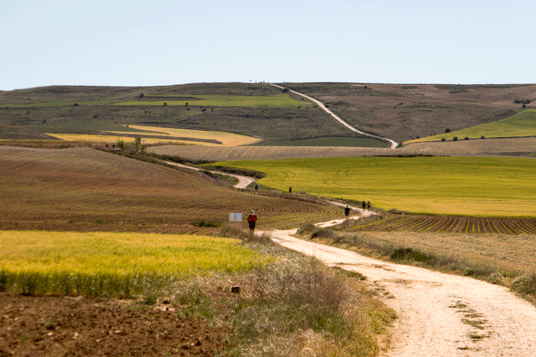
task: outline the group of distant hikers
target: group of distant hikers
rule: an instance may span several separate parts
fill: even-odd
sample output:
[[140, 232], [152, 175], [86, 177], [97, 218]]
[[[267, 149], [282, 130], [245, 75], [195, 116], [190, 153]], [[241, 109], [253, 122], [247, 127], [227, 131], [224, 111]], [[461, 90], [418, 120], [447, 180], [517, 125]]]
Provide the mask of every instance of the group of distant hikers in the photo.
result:
[[[254, 232], [258, 218], [254, 211], [253, 209], [247, 218], [247, 220], [249, 227], [250, 234], [254, 234]], [[371, 205], [369, 201], [365, 202], [363, 200], [362, 205], [363, 210], [370, 210]], [[347, 205], [344, 209], [344, 213], [347, 218], [351, 212], [351, 208]]]
[[[371, 205], [370, 201], [364, 202], [366, 201], [362, 201], [362, 209], [365, 210], [370, 210]], [[345, 216], [348, 217], [350, 213], [351, 210], [349, 206], [347, 205], [344, 209]]]

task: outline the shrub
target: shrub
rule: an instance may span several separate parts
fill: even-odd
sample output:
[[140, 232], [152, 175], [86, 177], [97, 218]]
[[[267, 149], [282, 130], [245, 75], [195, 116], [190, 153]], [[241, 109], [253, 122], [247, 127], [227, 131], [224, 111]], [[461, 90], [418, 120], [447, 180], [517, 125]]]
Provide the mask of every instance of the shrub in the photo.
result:
[[221, 227], [222, 225], [222, 223], [213, 221], [212, 220], [200, 219], [202, 220], [198, 220], [192, 223], [194, 226], [201, 227]]
[[282, 93], [286, 93], [290, 91], [289, 90], [288, 88], [284, 88], [282, 91]]
[[311, 234], [311, 239], [318, 238], [333, 238], [334, 236], [335, 235], [333, 230], [329, 228], [321, 228], [315, 227], [315, 228]]
[[122, 140], [118, 140], [116, 144], [119, 149], [124, 150], [125, 150], [126, 146], [125, 142]]
[[450, 133], [451, 131], [451, 129], [447, 128], [446, 130], [445, 128], [445, 133]]
[[470, 140], [470, 138], [469, 137], [465, 137], [464, 140]]
[[536, 274], [525, 274], [516, 278], [512, 283], [512, 290], [522, 293], [527, 294], [536, 294]]
[[445, 138], [441, 138], [442, 143], [443, 142], [447, 140]]
[[307, 223], [303, 225], [298, 229], [297, 234], [311, 234], [316, 227], [311, 223]]
[[482, 134], [481, 139], [485, 139], [485, 135], [484, 137]]
[[453, 141], [458, 141], [458, 137], [456, 135], [454, 138], [453, 136]]

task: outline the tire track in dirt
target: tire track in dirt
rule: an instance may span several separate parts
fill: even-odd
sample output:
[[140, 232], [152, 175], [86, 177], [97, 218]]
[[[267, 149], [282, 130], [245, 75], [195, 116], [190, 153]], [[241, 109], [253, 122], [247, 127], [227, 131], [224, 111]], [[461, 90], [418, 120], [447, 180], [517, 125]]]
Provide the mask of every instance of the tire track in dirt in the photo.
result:
[[[371, 288], [380, 292], [385, 298], [385, 302], [395, 310], [399, 316], [393, 328], [393, 347], [383, 356], [394, 357], [412, 357], [417, 356], [440, 357], [465, 356], [500, 356], [531, 357], [536, 355], [536, 307], [511, 293], [507, 288], [491, 284], [470, 278], [436, 272], [421, 268], [390, 263], [369, 258], [350, 251], [299, 239], [292, 236], [297, 230], [272, 231], [272, 239], [280, 245], [317, 258], [330, 266], [337, 266], [350, 271], [356, 271], [367, 277]], [[340, 219], [321, 225], [326, 226], [340, 223]]]

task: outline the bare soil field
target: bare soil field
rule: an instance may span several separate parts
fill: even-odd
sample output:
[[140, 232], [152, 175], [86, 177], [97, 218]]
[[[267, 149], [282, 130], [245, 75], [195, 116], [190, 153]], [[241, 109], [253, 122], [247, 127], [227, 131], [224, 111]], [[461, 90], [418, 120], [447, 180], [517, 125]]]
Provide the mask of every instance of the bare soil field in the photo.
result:
[[228, 332], [226, 328], [212, 327], [203, 319], [180, 319], [176, 316], [174, 308], [164, 305], [159, 308], [146, 308], [132, 301], [121, 301], [106, 299], [57, 296], [15, 296], [0, 292], [0, 356], [163, 356], [213, 356], [224, 347], [224, 338]]
[[236, 212], [246, 213], [255, 208], [259, 219], [258, 225], [264, 229], [310, 220], [321, 221], [341, 214], [337, 208], [310, 200], [287, 197], [267, 196], [254, 192], [243, 192], [215, 185], [215, 181], [204, 174], [157, 165], [87, 148], [59, 149], [40, 149], [0, 147], [0, 229], [13, 230], [92, 231], [182, 233], [217, 233], [219, 228], [195, 226], [195, 222], [203, 219], [222, 224], [229, 221], [229, 213]]
[[536, 219], [522, 218], [503, 218], [481, 217], [459, 216], [414, 215], [386, 215], [386, 217], [369, 222], [364, 221], [360, 224], [356, 225], [355, 230], [366, 231], [401, 232], [453, 233], [482, 234], [536, 234]]

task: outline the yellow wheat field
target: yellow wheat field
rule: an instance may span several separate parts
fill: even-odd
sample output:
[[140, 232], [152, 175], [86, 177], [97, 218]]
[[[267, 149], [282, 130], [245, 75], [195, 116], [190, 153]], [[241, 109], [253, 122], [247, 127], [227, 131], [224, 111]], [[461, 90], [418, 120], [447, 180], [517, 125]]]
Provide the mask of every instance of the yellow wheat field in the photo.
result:
[[[236, 146], [256, 144], [260, 139], [243, 135], [225, 132], [193, 130], [173, 128], [151, 127], [147, 126], [129, 125], [129, 128], [140, 130], [141, 132], [134, 134], [142, 139], [142, 144], [148, 145], [163, 144], [183, 144], [209, 146]], [[121, 140], [127, 143], [134, 142], [133, 131], [106, 131], [104, 135], [90, 134], [52, 133], [47, 133], [46, 135], [67, 141], [82, 141], [98, 143], [113, 143]]]
[[[210, 131], [194, 130], [174, 128], [153, 127], [149, 126], [129, 125], [130, 128], [146, 131], [151, 131], [153, 135], [158, 131], [158, 135], [164, 135], [172, 137], [183, 137], [191, 139], [208, 140], [215, 140], [221, 142], [223, 146], [237, 146], [254, 144], [262, 140], [260, 139], [239, 134], [217, 131]], [[218, 145], [216, 144], [211, 144], [203, 143], [207, 145]], [[143, 138], [143, 133], [139, 135]], [[191, 144], [191, 141], [187, 142]]]
[[[46, 135], [67, 141], [80, 141], [96, 143], [114, 143], [118, 141], [123, 141], [126, 143], [134, 143], [135, 139], [132, 137], [121, 136], [119, 132], [117, 136], [111, 135], [102, 135], [80, 134], [49, 133], [46, 134]], [[165, 143], [176, 144], [187, 144], [206, 145], [210, 145], [206, 143], [194, 141], [167, 139], [146, 138], [148, 139], [143, 139], [142, 144], [150, 145], [157, 144]]]

